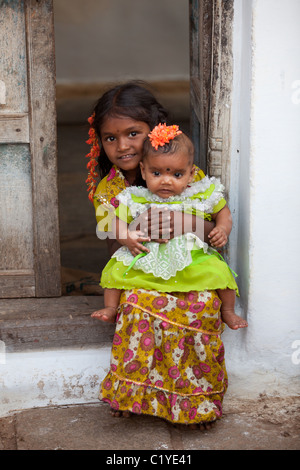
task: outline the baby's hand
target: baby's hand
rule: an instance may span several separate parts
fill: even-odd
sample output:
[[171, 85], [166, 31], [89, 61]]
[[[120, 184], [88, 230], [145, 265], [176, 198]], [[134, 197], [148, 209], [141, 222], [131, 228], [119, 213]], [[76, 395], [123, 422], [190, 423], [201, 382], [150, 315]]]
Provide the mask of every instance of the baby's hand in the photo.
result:
[[122, 244], [127, 246], [133, 256], [137, 256], [139, 254], [143, 252], [149, 253], [150, 250], [141, 243], [145, 242], [149, 242], [150, 238], [149, 237], [145, 237], [144, 233], [140, 231], [130, 231], [129, 229], [126, 239], [120, 241]]
[[216, 226], [209, 234], [208, 237], [210, 241], [210, 245], [213, 247], [220, 248], [227, 244], [228, 238], [227, 234], [224, 228], [220, 226]]

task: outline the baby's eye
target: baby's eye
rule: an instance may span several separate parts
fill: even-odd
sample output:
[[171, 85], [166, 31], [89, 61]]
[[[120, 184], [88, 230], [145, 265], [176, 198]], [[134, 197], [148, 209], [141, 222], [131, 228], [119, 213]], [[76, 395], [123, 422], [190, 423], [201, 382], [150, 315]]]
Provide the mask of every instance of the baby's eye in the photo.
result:
[[182, 177], [182, 173], [178, 172], [174, 174], [175, 178], [179, 178]]
[[159, 176], [160, 174], [160, 172], [156, 171], [154, 171], [153, 174], [155, 176]]

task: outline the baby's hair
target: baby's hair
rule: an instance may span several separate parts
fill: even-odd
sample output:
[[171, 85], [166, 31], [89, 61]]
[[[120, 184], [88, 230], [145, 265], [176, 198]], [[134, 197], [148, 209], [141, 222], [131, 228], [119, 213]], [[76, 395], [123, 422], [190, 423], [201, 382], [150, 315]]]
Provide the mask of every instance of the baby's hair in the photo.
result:
[[142, 159], [144, 160], [149, 155], [153, 155], [174, 154], [181, 150], [185, 150], [189, 158], [189, 162], [192, 163], [194, 162], [194, 146], [191, 140], [186, 134], [182, 132], [167, 143], [162, 146], [158, 146], [156, 150], [152, 144], [149, 137], [144, 141], [142, 153]]
[[[104, 121], [108, 117], [128, 117], [134, 120], [144, 122], [149, 125], [150, 130], [160, 122], [166, 122], [168, 113], [162, 105], [157, 101], [152, 92], [147, 89], [145, 83], [140, 81], [131, 81], [124, 84], [118, 85], [104, 93], [94, 107], [94, 117], [93, 126], [100, 142], [101, 138], [101, 127]], [[108, 158], [102, 146], [101, 145], [100, 155], [98, 160], [100, 176], [102, 178], [108, 174], [112, 166], [112, 164]]]

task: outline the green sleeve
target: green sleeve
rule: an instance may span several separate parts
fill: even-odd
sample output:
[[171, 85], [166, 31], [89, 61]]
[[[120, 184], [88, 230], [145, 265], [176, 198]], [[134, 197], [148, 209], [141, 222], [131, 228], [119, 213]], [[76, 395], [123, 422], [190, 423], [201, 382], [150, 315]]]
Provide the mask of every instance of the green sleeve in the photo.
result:
[[214, 214], [218, 212], [225, 207], [226, 203], [226, 201], [223, 197], [215, 207], [214, 206], [213, 212]]
[[122, 204], [121, 203], [115, 211], [115, 215], [121, 220], [129, 224], [132, 222], [133, 218], [129, 209], [126, 205]]
[[[184, 212], [188, 214], [191, 214], [203, 219], [211, 221], [211, 214], [208, 214], [194, 208], [187, 208]], [[220, 211], [226, 204], [226, 201], [223, 197], [219, 202], [213, 209], [213, 214], [214, 214]]]

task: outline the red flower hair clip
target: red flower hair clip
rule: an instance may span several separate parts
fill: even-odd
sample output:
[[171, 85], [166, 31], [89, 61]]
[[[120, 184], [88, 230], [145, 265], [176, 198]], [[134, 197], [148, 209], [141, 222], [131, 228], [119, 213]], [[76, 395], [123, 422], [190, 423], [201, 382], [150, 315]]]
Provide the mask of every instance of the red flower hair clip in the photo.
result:
[[100, 154], [100, 148], [98, 140], [95, 129], [93, 126], [95, 116], [94, 112], [88, 119], [90, 126], [91, 126], [88, 133], [90, 138], [85, 142], [91, 146], [91, 151], [85, 156], [91, 160], [87, 164], [87, 169], [89, 170], [88, 174], [88, 178], [86, 180], [88, 187], [87, 191], [90, 191], [88, 196], [91, 202], [93, 202], [93, 199], [96, 188], [96, 178], [99, 176], [95, 169], [98, 163], [97, 160]]
[[183, 132], [179, 130], [179, 125], [174, 125], [168, 126], [164, 123], [160, 123], [151, 131], [149, 135], [150, 141], [153, 147], [157, 150], [159, 146], [163, 146], [178, 135], [179, 135]]

